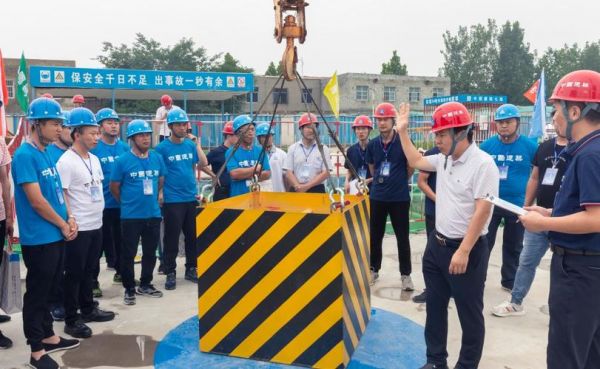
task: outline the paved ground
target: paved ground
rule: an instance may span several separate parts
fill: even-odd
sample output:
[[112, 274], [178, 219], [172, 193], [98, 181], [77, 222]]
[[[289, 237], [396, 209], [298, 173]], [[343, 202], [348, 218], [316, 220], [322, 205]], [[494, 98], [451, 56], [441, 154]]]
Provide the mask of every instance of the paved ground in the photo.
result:
[[[173, 328], [197, 313], [197, 291], [194, 284], [179, 278], [177, 290], [167, 292], [163, 298], [157, 299], [138, 297], [138, 304], [129, 308], [122, 304], [122, 287], [112, 284], [112, 273], [103, 271], [101, 281], [105, 296], [100, 299], [101, 307], [115, 311], [119, 314], [114, 321], [106, 323], [90, 323], [95, 335], [91, 338], [83, 341], [79, 349], [51, 355], [66, 368], [152, 368], [154, 350], [158, 342]], [[500, 288], [500, 270], [501, 258], [500, 247], [496, 247], [491, 257], [485, 294], [487, 332], [483, 358], [480, 369], [535, 369], [544, 368], [548, 325], [548, 316], [540, 311], [540, 307], [546, 303], [549, 283], [549, 253], [543, 260], [529, 295], [525, 302], [527, 313], [524, 317], [502, 318], [491, 317], [489, 311], [492, 306], [508, 298], [509, 294]], [[400, 314], [423, 326], [425, 320], [424, 305], [414, 304], [410, 299], [412, 294], [401, 292], [394, 241], [389, 235], [384, 242], [384, 261], [380, 280], [374, 287], [372, 293], [373, 306]], [[28, 351], [22, 331], [21, 314], [14, 314], [11, 322], [0, 325], [0, 329], [15, 342], [14, 348], [0, 353], [0, 369], [25, 368], [28, 360]], [[425, 237], [421, 235], [411, 235], [413, 262], [413, 277], [418, 293], [424, 284], [421, 273], [421, 258], [425, 244]], [[451, 304], [450, 308], [449, 349], [449, 363], [453, 365], [459, 350], [461, 333], [455, 307]], [[164, 282], [164, 276], [155, 276], [156, 286], [162, 289]], [[56, 332], [62, 334], [63, 324], [58, 322], [55, 326]], [[394, 346], [394, 342], [389, 342], [390, 349], [403, 349]], [[180, 264], [178, 275], [182, 276], [183, 272]]]

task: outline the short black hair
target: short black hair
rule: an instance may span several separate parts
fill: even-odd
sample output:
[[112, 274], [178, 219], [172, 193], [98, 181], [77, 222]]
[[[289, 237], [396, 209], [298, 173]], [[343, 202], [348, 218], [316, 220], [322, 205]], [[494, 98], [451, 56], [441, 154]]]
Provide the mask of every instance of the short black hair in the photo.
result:
[[[592, 109], [588, 111], [585, 117], [587, 119], [593, 123], [600, 123], [600, 111]], [[582, 112], [585, 108], [586, 104], [582, 102], [572, 102], [566, 101], [567, 109], [568, 109], [572, 106], [578, 106]]]
[[469, 128], [471, 128], [470, 129], [467, 134], [467, 139], [469, 143], [472, 143], [473, 142], [474, 130], [473, 124], [470, 124], [470, 125], [459, 127], [454, 128], [454, 132], [456, 136], [457, 135], [461, 133], [463, 131]]

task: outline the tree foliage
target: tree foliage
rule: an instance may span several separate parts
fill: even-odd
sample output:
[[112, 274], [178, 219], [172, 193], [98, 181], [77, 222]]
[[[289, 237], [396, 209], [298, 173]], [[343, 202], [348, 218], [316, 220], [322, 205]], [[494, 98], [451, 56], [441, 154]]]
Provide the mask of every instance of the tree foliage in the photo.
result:
[[282, 65], [281, 60], [276, 67], [274, 62], [272, 62], [270, 63], [265, 73], [266, 76], [280, 76], [282, 73]]
[[401, 76], [407, 75], [407, 68], [406, 64], [402, 64], [400, 58], [397, 54], [397, 50], [394, 50], [391, 59], [386, 63], [382, 63], [382, 69], [381, 74], [394, 75], [403, 75]]

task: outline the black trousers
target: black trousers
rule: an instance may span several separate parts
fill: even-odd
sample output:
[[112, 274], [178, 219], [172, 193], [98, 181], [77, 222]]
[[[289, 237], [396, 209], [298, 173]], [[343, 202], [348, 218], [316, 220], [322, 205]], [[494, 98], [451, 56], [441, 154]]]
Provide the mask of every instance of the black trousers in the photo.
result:
[[153, 278], [153, 272], [156, 262], [156, 254], [159, 240], [161, 218], [150, 218], [148, 219], [123, 219], [121, 222], [122, 240], [121, 265], [121, 273], [123, 286], [127, 289], [135, 288], [134, 271], [134, 259], [137, 252], [139, 242], [141, 237], [142, 249], [142, 269], [140, 283], [142, 287], [150, 284]]
[[186, 259], [185, 268], [196, 268], [196, 213], [197, 201], [191, 202], [177, 203], [167, 203], [163, 204], [163, 211], [164, 233], [163, 243], [164, 247], [163, 254], [163, 265], [165, 274], [175, 273], [176, 269], [176, 258], [178, 254], [180, 233], [183, 231], [185, 242], [185, 255]]
[[77, 236], [73, 241], [66, 242], [65, 249], [64, 297], [65, 315], [65, 324], [73, 324], [78, 318], [77, 310], [79, 306], [82, 314], [89, 314], [94, 310], [92, 289], [93, 290], [95, 279], [94, 273], [98, 260], [102, 243], [102, 228], [97, 230], [79, 231]]
[[512, 290], [517, 269], [518, 269], [520, 253], [523, 247], [524, 229], [522, 223], [518, 222], [518, 218], [516, 215], [496, 206], [493, 213], [488, 229], [487, 239], [490, 253], [494, 247], [497, 231], [501, 221], [504, 219], [502, 254], [501, 279], [501, 286]]
[[423, 260], [423, 273], [427, 292], [425, 337], [427, 348], [427, 362], [443, 366], [447, 364], [448, 305], [450, 297], [454, 298], [463, 334], [460, 353], [456, 368], [463, 369], [476, 369], [482, 356], [485, 333], [485, 326], [483, 312], [483, 296], [489, 256], [489, 251], [486, 237], [480, 237], [470, 253], [466, 273], [461, 275], [449, 275], [449, 269], [450, 261], [456, 249], [448, 246], [441, 246], [438, 242], [434, 232], [429, 236]]
[[102, 243], [101, 251], [94, 270], [94, 281], [98, 282], [98, 278], [100, 271], [100, 260], [102, 253], [104, 253], [108, 267], [114, 268], [117, 274], [120, 274], [121, 233], [120, 208], [105, 208], [103, 212]]
[[409, 218], [410, 202], [389, 202], [379, 201], [371, 199], [370, 202], [371, 211], [370, 216], [371, 241], [371, 268], [375, 271], [381, 270], [382, 256], [382, 245], [388, 214], [390, 217], [396, 238], [399, 258], [399, 267], [401, 275], [410, 275], [412, 271], [410, 243], [409, 238]]
[[561, 255], [554, 253], [551, 264], [549, 304], [550, 322], [547, 352], [547, 361], [548, 369], [587, 369], [600, 367], [600, 256], [566, 255]]
[[215, 188], [215, 192], [213, 196], [213, 201], [217, 201], [229, 198], [230, 188], [228, 187], [224, 187], [218, 186]]
[[425, 220], [426, 232], [428, 238], [431, 234], [431, 233], [435, 231], [435, 215], [427, 215], [426, 213], [425, 218]]
[[54, 335], [53, 326], [53, 320], [49, 310], [48, 299], [50, 292], [55, 286], [61, 282], [65, 244], [63, 240], [52, 243], [32, 246], [22, 245], [22, 252], [24, 263], [27, 269], [26, 282], [26, 290], [23, 300], [23, 327], [25, 336], [32, 352], [43, 350], [42, 340]]

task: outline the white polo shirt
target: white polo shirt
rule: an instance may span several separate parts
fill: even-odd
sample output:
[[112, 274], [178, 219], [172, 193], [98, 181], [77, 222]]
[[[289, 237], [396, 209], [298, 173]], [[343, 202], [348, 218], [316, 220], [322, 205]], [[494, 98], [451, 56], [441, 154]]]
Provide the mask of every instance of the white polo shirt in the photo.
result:
[[[436, 191], [436, 230], [448, 238], [459, 239], [464, 238], [475, 210], [475, 200], [485, 198], [488, 194], [498, 196], [499, 186], [499, 173], [492, 157], [478, 148], [476, 144], [471, 144], [458, 160], [448, 157], [447, 169], [444, 169], [445, 156], [441, 154], [427, 156], [425, 157], [434, 168], [437, 174]], [[482, 231], [481, 235], [486, 235], [491, 216], [491, 212]]]
[[269, 159], [269, 163], [271, 172], [271, 176], [268, 180], [261, 182], [261, 189], [265, 191], [274, 192], [284, 192], [286, 191], [283, 178], [284, 172], [283, 168], [287, 155], [282, 149], [278, 148], [273, 145], [269, 153], [268, 152]]
[[[63, 189], [66, 189], [68, 194], [68, 200], [71, 212], [75, 217], [80, 231], [96, 230], [102, 227], [102, 218], [104, 206], [103, 188], [102, 186], [103, 174], [99, 159], [93, 154], [89, 152], [89, 159], [82, 158], [77, 153], [70, 149], [61, 156], [56, 165], [61, 181]], [[92, 187], [97, 187], [98, 192], [92, 193]]]
[[171, 135], [171, 131], [168, 126], [166, 122], [167, 116], [169, 111], [173, 109], [178, 109], [179, 107], [175, 105], [171, 105], [171, 109], [167, 109], [164, 105], [162, 105], [156, 110], [155, 120], [160, 120], [165, 121], [160, 125], [159, 134], [160, 135], [167, 137]]
[[[307, 148], [301, 140], [289, 146], [287, 155], [283, 169], [292, 171], [301, 185], [308, 182], [324, 170], [326, 170], [324, 163], [316, 143]], [[333, 170], [329, 149], [327, 146], [323, 146], [323, 150], [327, 161], [328, 169]], [[326, 180], [321, 183], [325, 184]]]

